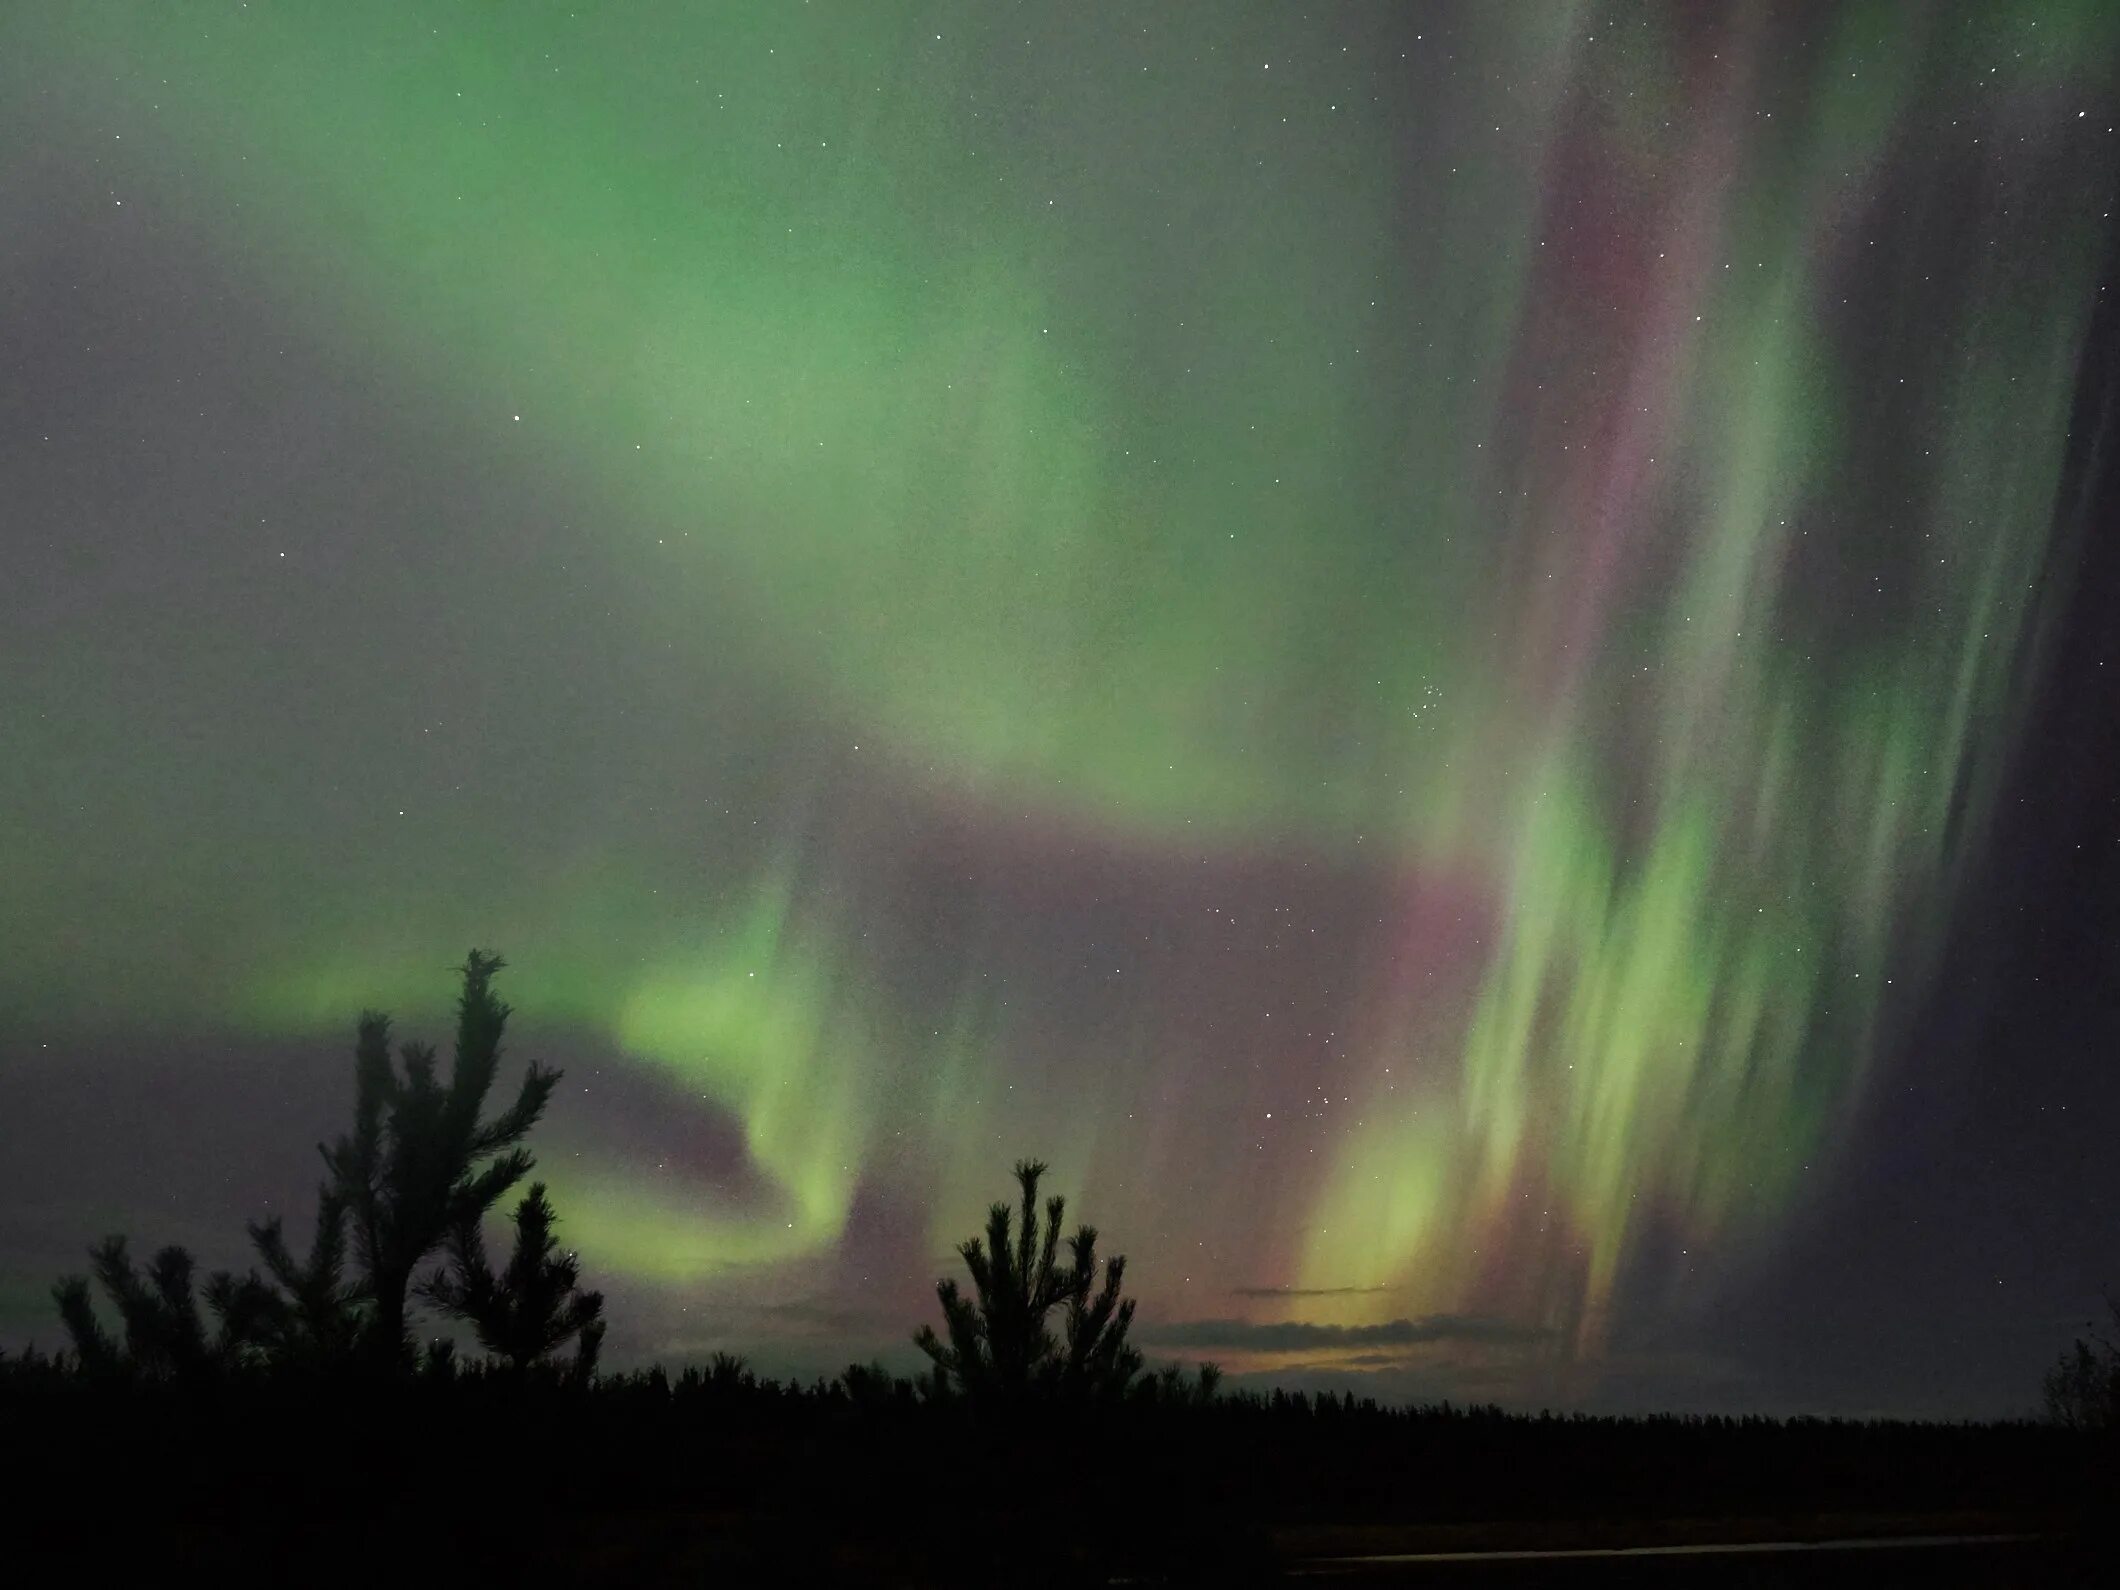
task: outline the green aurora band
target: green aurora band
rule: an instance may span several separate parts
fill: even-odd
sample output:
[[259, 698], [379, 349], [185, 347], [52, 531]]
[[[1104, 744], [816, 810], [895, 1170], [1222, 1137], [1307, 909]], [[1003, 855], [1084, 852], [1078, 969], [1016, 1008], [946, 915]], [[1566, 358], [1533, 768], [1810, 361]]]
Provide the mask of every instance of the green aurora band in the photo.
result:
[[[231, 196], [277, 302], [601, 524], [596, 555], [637, 602], [614, 620], [681, 711], [634, 727], [637, 781], [669, 773], [654, 739], [730, 736], [764, 839], [690, 852], [682, 824], [562, 846], [446, 823], [332, 883], [331, 911], [289, 921], [256, 881], [314, 836], [222, 837], [246, 867], [183, 874], [217, 926], [131, 974], [120, 1022], [196, 997], [197, 1021], [288, 1040], [341, 1031], [364, 1005], [437, 1015], [436, 945], [500, 944], [531, 1031], [573, 1030], [738, 1124], [763, 1203], [648, 1169], [554, 1118], [553, 1193], [594, 1265], [675, 1289], [813, 1264], [840, 1242], [868, 1179], [907, 1190], [935, 1252], [969, 1224], [1015, 1153], [1035, 1146], [1131, 1252], [1152, 1313], [1212, 1310], [1232, 1286], [1333, 1294], [1247, 1306], [1350, 1325], [1437, 1311], [1510, 1315], [1593, 1360], [1650, 1249], [1770, 1235], [1822, 1161], [1927, 964], [2039, 658], [2070, 408], [2120, 150], [2100, 116], [2120, 48], [2120, 11], [2060, 0], [1931, 12], [1857, 3], [1804, 39], [1771, 7], [1471, 6], [1402, 26], [1405, 51], [1450, 51], [1451, 68], [1366, 50], [1288, 9], [1065, 10], [1033, 36], [999, 7], [865, 5], [20, 7], [0, 31], [12, 60], [150, 116], [157, 142], [132, 158]], [[890, 853], [883, 807], [988, 859], [1022, 849], [1150, 880], [1294, 874], [1345, 884], [1362, 918], [1307, 963], [1304, 1037], [1218, 1014], [1250, 998], [1194, 942], [1210, 902], [1177, 883], [1102, 1016], [1069, 1025], [1073, 963], [1025, 926], [1067, 893], [1038, 869], [976, 868], [917, 976], [891, 944], [923, 933], [922, 888]], [[149, 766], [215, 753], [97, 697], [96, 669], [77, 653], [29, 682], [34, 703], [66, 699]], [[4, 852], [54, 896], [118, 866], [36, 807]], [[18, 907], [0, 903], [13, 992], [76, 986]], [[200, 965], [243, 969], [240, 993], [184, 995]], [[146, 806], [103, 816], [139, 835], [176, 821]], [[688, 691], [752, 704], [680, 715]], [[565, 737], [583, 708], [540, 707]]]

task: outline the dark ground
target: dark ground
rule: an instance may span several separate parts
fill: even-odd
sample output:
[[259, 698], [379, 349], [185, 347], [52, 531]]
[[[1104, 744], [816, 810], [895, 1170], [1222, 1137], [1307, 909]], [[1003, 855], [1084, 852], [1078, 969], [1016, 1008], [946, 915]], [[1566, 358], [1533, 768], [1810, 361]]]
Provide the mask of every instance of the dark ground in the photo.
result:
[[[441, 1583], [672, 1585], [820, 1582], [902, 1584], [1257, 1583], [1328, 1576], [1378, 1584], [2098, 1584], [2115, 1507], [2114, 1448], [2101, 1440], [2032, 1425], [1955, 1426], [1754, 1421], [1522, 1419], [1474, 1409], [1397, 1412], [1289, 1400], [1038, 1416], [1005, 1430], [885, 1392], [864, 1402], [835, 1390], [638, 1381], [582, 1392], [388, 1384], [360, 1396], [266, 1384], [203, 1393], [55, 1385], [0, 1393], [0, 1497], [12, 1563], [57, 1563], [101, 1584], [142, 1574], [164, 1583]], [[2041, 1539], [1893, 1549], [1471, 1561], [1359, 1561], [1405, 1554], [2018, 1534]]]
[[1289, 1576], [1297, 1582], [1370, 1586], [1476, 1586], [1502, 1590], [1519, 1586], [1687, 1586], [1772, 1587], [1827, 1584], [1900, 1585], [1932, 1587], [2087, 1585], [2108, 1583], [2113, 1568], [2063, 1540], [2004, 1541], [1898, 1547], [1756, 1552], [1711, 1552], [1682, 1556], [1634, 1555], [1590, 1559], [1562, 1557], [1504, 1561], [1349, 1565], [1331, 1564], [1295, 1568]]

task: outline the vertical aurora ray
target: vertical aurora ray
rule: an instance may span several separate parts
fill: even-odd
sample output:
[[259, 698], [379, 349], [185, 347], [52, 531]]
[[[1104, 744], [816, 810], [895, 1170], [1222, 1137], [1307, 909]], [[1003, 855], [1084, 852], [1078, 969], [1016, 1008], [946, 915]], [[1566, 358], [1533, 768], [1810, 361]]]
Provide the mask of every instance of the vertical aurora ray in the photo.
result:
[[[1553, 595], [1532, 586], [1527, 656], [1551, 636], [1561, 682], [1489, 841], [1508, 904], [1500, 943], [1454, 1068], [1433, 1056], [1460, 1127], [1439, 1142], [1405, 1111], [1370, 1122], [1328, 1187], [1304, 1270], [1309, 1283], [1379, 1285], [1439, 1267], [1444, 1307], [1478, 1289], [1447, 1251], [1468, 1233], [1510, 1232], [1515, 1203], [1534, 1197], [1551, 1212], [1543, 1242], [1504, 1238], [1494, 1266], [1524, 1304], [1593, 1342], [1633, 1239], [1657, 1223], [1700, 1241], [1772, 1220], [1859, 1087], [1885, 985], [1921, 968], [1959, 847], [1979, 826], [1984, 791], [2022, 673], [2098, 244], [2081, 167], [1974, 153], [2029, 110], [1998, 91], [1947, 150], [1882, 164], [1954, 95], [1931, 77], [1970, 73], [1978, 48], [1938, 43], [1955, 67], [1912, 69], [1881, 14], [1856, 14], [1800, 92], [1790, 140], [1755, 135], [1741, 162], [1727, 125], [1773, 113], [1740, 88], [1771, 41], [1733, 28], [1691, 63], [1708, 90], [1672, 107], [1653, 148], [1600, 158], [1717, 169], [1629, 187], [1651, 196], [1634, 237], [1657, 245], [1638, 307], [1603, 388], [1625, 406], [1593, 420], [1588, 465], [1520, 469]], [[1836, 314], [1851, 283], [1881, 295], [1931, 262], [1869, 263], [1890, 208], [1942, 206], [1945, 186], [1970, 182], [1980, 195], [1964, 222], [1984, 256], [1920, 342], [1874, 342]], [[1860, 477], [1891, 468], [1874, 436], [1899, 425], [1926, 439], [1920, 484], [1891, 509], [1914, 525], [1875, 523], [1881, 496]], [[1876, 571], [1869, 584], [1810, 589], [1817, 561], [1838, 557]], [[1852, 633], [1831, 655], [1811, 629], [1822, 596]], [[1550, 371], [1555, 349], [1536, 343], [1522, 358]], [[1587, 109], [1577, 137], [1611, 137]], [[1540, 243], [1570, 248], [1566, 220]], [[1629, 574], [1665, 583], [1628, 593]], [[1426, 1137], [1415, 1165], [1398, 1149]]]
[[[865, 1193], [886, 1185], [921, 1211], [912, 1267], [972, 1220], [1008, 1158], [1044, 1151], [1132, 1251], [1151, 1313], [1226, 1313], [1231, 1289], [1298, 1289], [1306, 1316], [1353, 1324], [1422, 1312], [1508, 1315], [1594, 1353], [1630, 1297], [1659, 1297], [1664, 1238], [1706, 1249], [1770, 1234], [1820, 1164], [1889, 1038], [1887, 987], [1917, 987], [2038, 661], [2063, 446], [2120, 149], [2106, 125], [2120, 37], [2105, 8], [2055, 1], [1948, 18], [1884, 7], [1449, 6], [1319, 20], [1276, 7], [1232, 8], [1166, 36], [1157, 14], [1072, 6], [1026, 25], [986, 7], [637, 6], [619, 17], [477, 7], [37, 8], [9, 20], [15, 59], [153, 116], [139, 172], [217, 195], [229, 254], [324, 342], [388, 367], [409, 405], [583, 507], [588, 560], [621, 596], [595, 630], [651, 692], [523, 709], [645, 804], [570, 829], [563, 857], [464, 820], [323, 881], [331, 909], [290, 925], [230, 872], [215, 933], [186, 951], [248, 979], [196, 1018], [269, 1033], [315, 1034], [362, 1005], [430, 1001], [434, 933], [499, 943], [521, 969], [520, 1004], [736, 1130], [761, 1197], [744, 1207], [592, 1144], [553, 1172], [582, 1248], [658, 1287], [711, 1285], [732, 1270], [826, 1271]], [[204, 754], [76, 668], [93, 719], [150, 765]], [[4, 846], [57, 855], [78, 818], [53, 807]], [[243, 853], [245, 837], [206, 815], [207, 852]], [[140, 969], [143, 1012], [176, 976]]]

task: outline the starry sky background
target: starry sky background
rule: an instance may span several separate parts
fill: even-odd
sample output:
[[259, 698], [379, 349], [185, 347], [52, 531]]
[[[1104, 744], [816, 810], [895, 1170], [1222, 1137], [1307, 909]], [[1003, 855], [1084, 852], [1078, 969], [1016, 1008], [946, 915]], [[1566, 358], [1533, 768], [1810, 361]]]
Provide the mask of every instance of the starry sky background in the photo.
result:
[[614, 1362], [741, 1351], [775, 1372], [897, 1362], [954, 1243], [1030, 1152], [1129, 1258], [1146, 1347], [1280, 1382], [1530, 1404], [1989, 1414], [2029, 1408], [2042, 1367], [2119, 1275], [2120, 880], [2112, 294], [2120, 13], [2096, 2], [1972, 5], [823, 6], [19, 6], [0, 21], [0, 1339], [55, 1338], [46, 1287], [106, 1230], [237, 1262], [244, 1218], [308, 1207], [316, 1141], [340, 1127], [359, 1010], [438, 1036], [467, 945], [505, 951], [515, 1053], [568, 1068], [537, 1148], [569, 1235], [609, 1298]]

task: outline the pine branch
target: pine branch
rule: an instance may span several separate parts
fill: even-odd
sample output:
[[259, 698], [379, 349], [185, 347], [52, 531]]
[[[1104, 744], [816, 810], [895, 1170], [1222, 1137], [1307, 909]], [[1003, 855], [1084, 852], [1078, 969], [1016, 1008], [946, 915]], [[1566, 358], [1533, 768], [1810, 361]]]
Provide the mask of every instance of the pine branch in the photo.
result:
[[1021, 1187], [1021, 1227], [1014, 1271], [1018, 1276], [1027, 1278], [1032, 1273], [1032, 1261], [1036, 1236], [1036, 1197], [1038, 1184], [1047, 1167], [1040, 1161], [1024, 1160], [1016, 1164], [1013, 1171]]
[[518, 1143], [536, 1125], [563, 1073], [534, 1063], [526, 1071], [516, 1101], [497, 1118], [472, 1132], [468, 1143], [471, 1157], [482, 1157]]
[[120, 1367], [119, 1346], [95, 1316], [88, 1277], [73, 1275], [60, 1278], [52, 1287], [52, 1295], [79, 1364], [84, 1371], [94, 1374], [109, 1374]]

